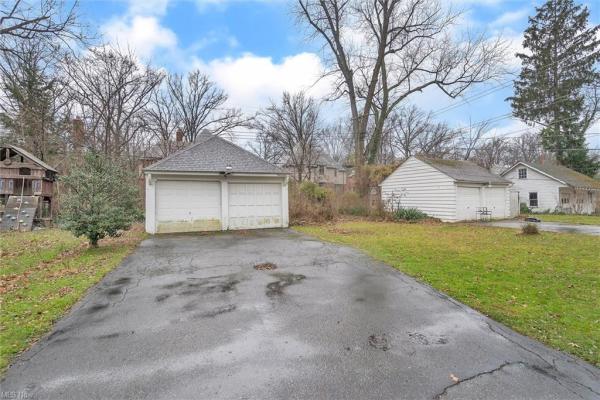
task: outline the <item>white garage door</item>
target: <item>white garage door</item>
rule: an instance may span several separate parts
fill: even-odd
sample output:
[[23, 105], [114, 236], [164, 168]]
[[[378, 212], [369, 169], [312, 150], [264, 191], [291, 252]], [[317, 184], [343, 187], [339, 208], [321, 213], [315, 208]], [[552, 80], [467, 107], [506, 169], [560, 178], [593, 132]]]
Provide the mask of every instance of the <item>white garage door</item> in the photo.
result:
[[477, 217], [477, 208], [481, 206], [480, 203], [480, 189], [477, 187], [463, 187], [459, 186], [457, 189], [457, 218], [459, 221], [466, 220], [475, 220]]
[[508, 216], [508, 214], [506, 210], [507, 206], [507, 200], [506, 195], [507, 193], [505, 188], [491, 187], [485, 187], [485, 205], [491, 213], [491, 218], [504, 218]]
[[178, 232], [221, 230], [221, 205], [220, 182], [182, 181], [163, 181], [159, 180], [156, 184], [156, 215], [157, 233]]
[[248, 229], [281, 227], [283, 222], [281, 201], [282, 189], [282, 185], [277, 183], [229, 183], [229, 229]]

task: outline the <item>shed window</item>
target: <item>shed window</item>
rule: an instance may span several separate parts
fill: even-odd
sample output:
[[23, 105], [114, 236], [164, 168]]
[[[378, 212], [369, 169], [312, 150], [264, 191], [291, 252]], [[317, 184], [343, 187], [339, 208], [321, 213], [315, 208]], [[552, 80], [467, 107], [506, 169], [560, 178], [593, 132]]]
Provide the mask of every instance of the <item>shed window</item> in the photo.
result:
[[325, 171], [325, 167], [322, 165], [320, 166], [319, 167], [319, 174], [323, 175]]
[[538, 207], [538, 193], [536, 192], [530, 192], [529, 195], [529, 206], [532, 207]]
[[522, 168], [518, 170], [518, 178], [521, 179], [526, 179], [527, 177], [527, 170], [526, 168]]
[[30, 168], [22, 167], [19, 170], [19, 174], [22, 175], [31, 175], [31, 170]]
[[334, 169], [334, 177], [337, 177], [337, 169]]
[[561, 204], [566, 205], [564, 204], [569, 204], [570, 200], [569, 201], [569, 197], [562, 197], [561, 200]]

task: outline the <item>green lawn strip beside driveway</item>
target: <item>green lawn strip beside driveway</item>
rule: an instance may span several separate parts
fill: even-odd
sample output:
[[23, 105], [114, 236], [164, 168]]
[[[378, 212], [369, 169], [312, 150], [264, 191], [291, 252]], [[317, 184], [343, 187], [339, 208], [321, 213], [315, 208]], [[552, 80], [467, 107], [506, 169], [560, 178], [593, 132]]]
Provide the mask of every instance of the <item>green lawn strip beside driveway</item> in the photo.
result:
[[526, 335], [537, 339], [555, 348], [569, 352], [600, 367], [600, 238], [586, 235], [548, 233], [527, 236], [513, 230], [464, 224], [407, 224], [361, 221], [325, 225], [296, 227], [296, 229], [324, 240], [357, 247], [373, 257], [425, 282], [470, 306]]
[[53, 323], [62, 317], [86, 292], [92, 286], [102, 279], [105, 274], [115, 268], [137, 245], [144, 236], [142, 229], [137, 227], [119, 237], [103, 240], [98, 248], [89, 248], [85, 239], [73, 237], [70, 233], [57, 229], [52, 229], [21, 233], [16, 232], [0, 234], [1, 261], [0, 266], [0, 363], [0, 372], [9, 365], [13, 357], [29, 347], [52, 327]]

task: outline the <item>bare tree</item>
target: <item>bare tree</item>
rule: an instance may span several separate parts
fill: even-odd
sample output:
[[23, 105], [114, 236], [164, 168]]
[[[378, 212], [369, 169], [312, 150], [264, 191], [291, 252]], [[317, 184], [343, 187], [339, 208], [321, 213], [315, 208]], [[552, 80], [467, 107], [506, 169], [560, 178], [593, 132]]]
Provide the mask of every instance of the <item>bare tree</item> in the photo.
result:
[[174, 100], [167, 90], [161, 90], [160, 86], [151, 93], [149, 102], [144, 111], [143, 116], [146, 127], [150, 135], [157, 143], [163, 156], [167, 156], [176, 150], [176, 133], [179, 128], [180, 122]]
[[473, 155], [472, 160], [479, 165], [490, 170], [494, 166], [502, 164], [503, 157], [507, 149], [507, 142], [505, 138], [499, 137], [493, 137], [488, 140], [484, 141], [481, 145], [476, 148]]
[[[472, 84], [490, 79], [499, 74], [498, 64], [504, 54], [504, 43], [499, 40], [490, 42], [484, 35], [453, 40], [451, 32], [456, 25], [459, 14], [444, 10], [439, 0], [370, 0], [366, 1], [350, 0], [298, 0], [298, 13], [301, 19], [307, 22], [314, 36], [324, 40], [324, 48], [332, 68], [331, 74], [337, 78], [335, 97], [345, 96], [349, 102], [353, 123], [352, 127], [355, 145], [355, 160], [360, 191], [366, 192], [366, 182], [361, 172], [365, 159], [365, 142], [369, 119], [375, 109], [377, 123], [369, 151], [376, 152], [381, 131], [390, 112], [411, 94], [421, 91], [430, 86], [438, 86], [447, 96], [456, 97]], [[360, 36], [356, 41], [350, 36]]]
[[223, 109], [222, 107], [227, 100], [227, 94], [206, 76], [197, 70], [189, 73], [185, 79], [182, 75], [170, 75], [167, 80], [168, 89], [176, 110], [182, 128], [187, 141], [193, 142], [200, 133], [206, 129], [217, 135], [222, 134], [235, 127], [247, 125], [248, 121], [242, 117], [241, 111], [237, 109]]
[[65, 102], [64, 87], [58, 78], [55, 68], [56, 60], [53, 53], [53, 48], [48, 48], [44, 41], [35, 38], [29, 40], [17, 41], [16, 53], [6, 53], [0, 63], [0, 122], [6, 131], [6, 136], [11, 142], [20, 144], [42, 160], [48, 161], [64, 147], [69, 110]]
[[486, 121], [478, 124], [474, 124], [470, 122], [468, 128], [459, 130], [459, 134], [457, 136], [457, 148], [456, 155], [463, 160], [468, 160], [472, 158], [473, 153], [478, 147], [484, 136], [489, 130], [491, 124]]
[[77, 111], [81, 114], [86, 125], [87, 145], [95, 147], [107, 155], [118, 157], [128, 150], [145, 132], [143, 113], [151, 98], [151, 94], [160, 83], [163, 76], [148, 66], [141, 66], [131, 52], [124, 53], [117, 49], [103, 47], [90, 49], [87, 54], [79, 58], [67, 58], [63, 68], [67, 81], [68, 93], [74, 104]]
[[311, 172], [310, 168], [319, 156], [319, 144], [322, 133], [320, 126], [318, 106], [314, 99], [308, 97], [302, 92], [292, 95], [284, 91], [280, 105], [271, 102], [270, 106], [258, 113], [252, 126], [279, 148], [286, 161], [294, 170], [294, 178], [300, 181], [310, 178]]
[[443, 157], [449, 154], [452, 150], [452, 145], [457, 133], [446, 124], [432, 121], [431, 115], [426, 113], [413, 105], [394, 112], [390, 115], [389, 124], [392, 134], [392, 144], [398, 157], [404, 159], [416, 154], [426, 155], [434, 157]]
[[520, 161], [527, 162], [533, 162], [538, 161], [544, 152], [539, 134], [531, 132], [524, 134], [509, 141], [507, 145], [507, 149], [503, 158], [504, 163], [507, 165], [513, 165]]
[[331, 159], [338, 163], [344, 163], [348, 158], [350, 156], [352, 143], [352, 135], [348, 133], [351, 129], [347, 121], [341, 120], [325, 128], [321, 140], [320, 147]]
[[274, 164], [279, 164], [283, 161], [284, 157], [284, 153], [282, 148], [276, 142], [271, 136], [264, 132], [259, 132], [253, 142], [248, 143], [249, 149], [255, 154], [267, 161]]
[[75, 10], [77, 5], [76, 0], [69, 8], [62, 0], [41, 0], [37, 1], [19, 0], [0, 2], [0, 52], [16, 54], [15, 41], [36, 39], [53, 41], [58, 40], [64, 43], [73, 40], [79, 41], [84, 37], [77, 22]]

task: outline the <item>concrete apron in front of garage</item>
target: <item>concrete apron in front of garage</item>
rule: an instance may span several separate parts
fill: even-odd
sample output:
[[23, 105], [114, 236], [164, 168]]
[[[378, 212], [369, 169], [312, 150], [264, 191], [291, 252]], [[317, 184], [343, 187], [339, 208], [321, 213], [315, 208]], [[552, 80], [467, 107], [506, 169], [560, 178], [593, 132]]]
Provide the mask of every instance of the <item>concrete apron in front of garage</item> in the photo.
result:
[[[211, 399], [536, 399], [600, 399], [600, 371], [589, 364], [521, 336], [457, 302], [354, 249], [326, 243], [286, 230], [274, 230], [203, 235], [158, 236], [145, 241], [122, 265], [106, 277], [72, 312], [55, 326], [53, 332], [16, 361], [1, 384], [3, 393], [16, 392], [31, 398], [78, 399], [88, 398]], [[268, 262], [278, 265], [275, 270], [255, 270], [253, 265]]]

